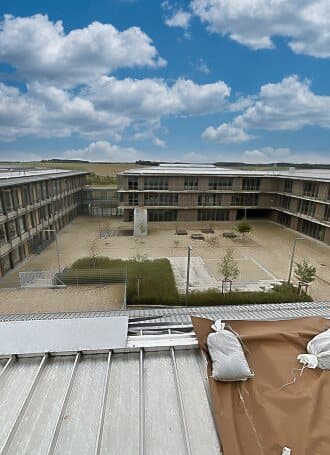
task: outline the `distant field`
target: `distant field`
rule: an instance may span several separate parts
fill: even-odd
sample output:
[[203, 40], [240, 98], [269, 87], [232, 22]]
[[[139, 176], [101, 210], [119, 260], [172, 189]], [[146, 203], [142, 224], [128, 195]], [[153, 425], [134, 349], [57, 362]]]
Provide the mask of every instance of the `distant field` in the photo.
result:
[[10, 162], [0, 161], [0, 167], [26, 167], [51, 168], [62, 169], [81, 170], [90, 172], [100, 176], [107, 176], [114, 177], [118, 173], [128, 169], [143, 167], [134, 163], [79, 163], [62, 163], [40, 162], [37, 161], [33, 162]]

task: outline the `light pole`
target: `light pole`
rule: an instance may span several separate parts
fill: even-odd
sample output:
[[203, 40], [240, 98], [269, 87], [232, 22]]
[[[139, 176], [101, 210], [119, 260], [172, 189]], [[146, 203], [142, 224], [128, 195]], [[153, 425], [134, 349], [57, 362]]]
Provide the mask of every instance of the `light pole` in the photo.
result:
[[46, 232], [53, 232], [55, 235], [56, 250], [57, 258], [58, 268], [58, 272], [62, 271], [61, 270], [60, 265], [60, 259], [58, 243], [57, 236], [57, 231], [54, 229], [44, 229], [41, 231]]
[[290, 265], [289, 273], [288, 278], [288, 284], [290, 284], [291, 280], [292, 271], [293, 267], [296, 244], [298, 240], [304, 240], [304, 238], [300, 237], [298, 237], [294, 239], [294, 241], [292, 249]]
[[185, 294], [186, 300], [186, 304], [188, 303], [189, 287], [189, 283], [190, 269], [190, 265], [191, 253], [192, 247], [190, 246], [188, 246], [187, 267], [187, 271], [186, 284], [186, 296]]

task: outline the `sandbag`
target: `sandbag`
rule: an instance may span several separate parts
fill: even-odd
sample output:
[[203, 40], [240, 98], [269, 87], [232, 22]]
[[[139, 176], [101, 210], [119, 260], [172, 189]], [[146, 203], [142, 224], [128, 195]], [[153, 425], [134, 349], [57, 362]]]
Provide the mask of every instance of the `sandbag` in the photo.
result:
[[207, 338], [207, 343], [208, 349], [212, 362], [212, 378], [219, 381], [245, 381], [255, 375], [250, 369], [244, 354], [241, 343], [237, 336], [231, 331], [225, 328], [225, 324], [218, 320], [212, 326], [213, 330], [217, 330], [214, 333], [210, 333]]
[[318, 368], [326, 370], [330, 370], [330, 328], [314, 337], [307, 345], [307, 354], [302, 354], [298, 355], [297, 359], [306, 367], [311, 368]]

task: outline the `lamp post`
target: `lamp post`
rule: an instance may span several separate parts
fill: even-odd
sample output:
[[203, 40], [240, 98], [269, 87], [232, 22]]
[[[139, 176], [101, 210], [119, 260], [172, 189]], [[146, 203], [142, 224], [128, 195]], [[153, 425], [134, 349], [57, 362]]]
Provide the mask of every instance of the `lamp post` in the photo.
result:
[[188, 303], [189, 287], [190, 268], [190, 264], [191, 254], [192, 247], [190, 246], [188, 246], [187, 264], [187, 269], [186, 286], [186, 296], [185, 294], [186, 300], [186, 304]]
[[291, 280], [292, 271], [293, 267], [295, 253], [297, 240], [298, 241], [301, 240], [304, 240], [304, 238], [300, 237], [296, 237], [294, 240], [292, 249], [290, 265], [288, 279], [288, 284], [290, 284]]
[[58, 267], [58, 271], [59, 273], [61, 269], [60, 264], [60, 259], [58, 243], [57, 236], [57, 231], [54, 229], [44, 229], [41, 231], [46, 232], [53, 232], [55, 235], [56, 250], [57, 258]]

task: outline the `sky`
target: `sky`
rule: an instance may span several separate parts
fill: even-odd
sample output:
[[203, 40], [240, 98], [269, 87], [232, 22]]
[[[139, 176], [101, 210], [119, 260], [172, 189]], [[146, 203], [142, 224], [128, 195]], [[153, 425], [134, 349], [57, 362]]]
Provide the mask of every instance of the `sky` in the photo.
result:
[[0, 7], [0, 159], [25, 161], [56, 158], [131, 162], [137, 160], [183, 161], [190, 162], [243, 161], [249, 163], [276, 162], [297, 162], [330, 163], [330, 0], [188, 0], [184, 1], [132, 0], [28, 0], [2, 0]]

